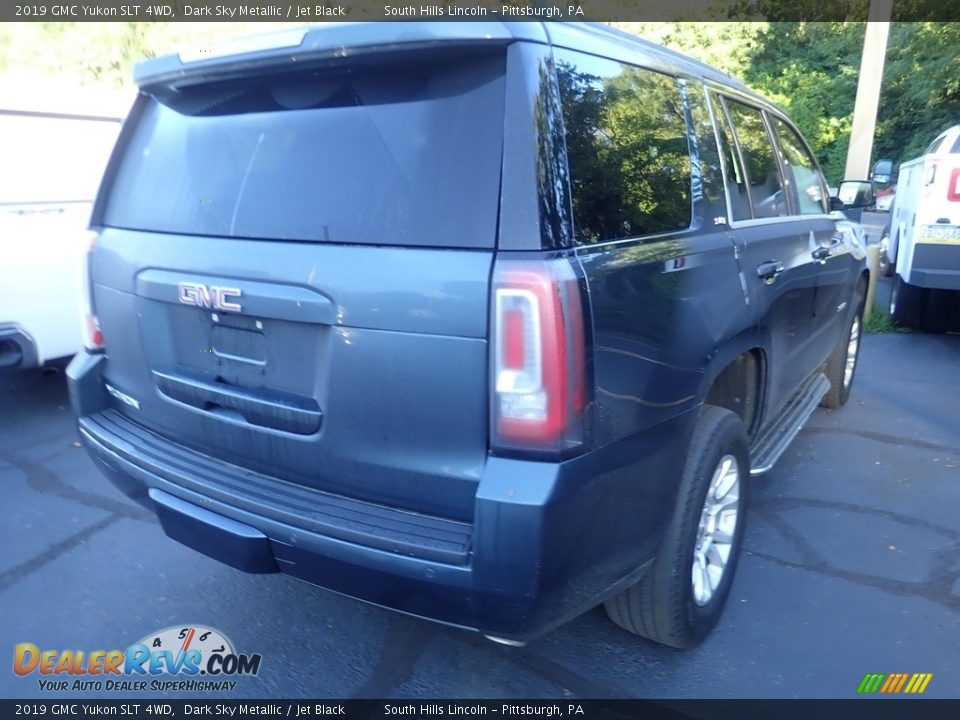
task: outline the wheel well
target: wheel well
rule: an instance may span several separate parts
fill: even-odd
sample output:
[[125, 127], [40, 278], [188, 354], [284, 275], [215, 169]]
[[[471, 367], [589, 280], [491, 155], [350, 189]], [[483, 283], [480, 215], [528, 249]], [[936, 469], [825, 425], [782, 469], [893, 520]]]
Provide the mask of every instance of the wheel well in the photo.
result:
[[762, 352], [757, 348], [741, 354], [722, 370], [713, 382], [705, 398], [706, 403], [730, 410], [740, 416], [749, 437], [754, 435], [759, 424], [763, 385], [762, 381], [764, 365]]

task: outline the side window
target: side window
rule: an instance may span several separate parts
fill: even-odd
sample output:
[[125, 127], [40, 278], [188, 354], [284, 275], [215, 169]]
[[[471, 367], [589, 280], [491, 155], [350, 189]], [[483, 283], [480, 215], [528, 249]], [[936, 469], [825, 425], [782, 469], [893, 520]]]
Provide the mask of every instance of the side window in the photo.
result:
[[725, 221], [727, 216], [723, 174], [721, 168], [723, 161], [719, 152], [705, 88], [701, 83], [689, 79], [686, 83], [686, 96], [694, 131], [696, 151], [691, 153], [693, 163], [693, 185], [695, 214], [699, 213], [703, 222], [713, 226], [718, 220]]
[[815, 214], [823, 214], [828, 212], [826, 193], [821, 175], [813, 158], [800, 136], [789, 126], [779, 118], [770, 116], [779, 144], [784, 171], [786, 175], [786, 184], [794, 200], [797, 211], [800, 215]]
[[925, 154], [931, 154], [936, 153], [939, 149], [939, 147], [943, 142], [946, 136], [945, 134], [944, 134], [937, 137], [926, 149]]
[[690, 228], [692, 213], [691, 164], [687, 123], [679, 84], [675, 77], [575, 52], [556, 51], [555, 59], [562, 104], [577, 242], [593, 243]]
[[746, 171], [754, 217], [761, 218], [784, 216], [789, 214], [778, 162], [760, 110], [728, 99], [726, 103], [738, 142]]
[[732, 218], [734, 220], [748, 220], [752, 218], [747, 182], [735, 144], [722, 102], [714, 95], [714, 113], [716, 120], [720, 145], [720, 150], [723, 163]]

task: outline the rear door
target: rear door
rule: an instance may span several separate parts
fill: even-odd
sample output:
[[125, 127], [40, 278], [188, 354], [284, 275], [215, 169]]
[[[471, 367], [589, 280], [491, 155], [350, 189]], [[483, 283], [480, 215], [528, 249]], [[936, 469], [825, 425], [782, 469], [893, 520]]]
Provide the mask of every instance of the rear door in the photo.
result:
[[864, 249], [858, 245], [851, 222], [837, 221], [828, 214], [826, 183], [808, 147], [798, 132], [783, 119], [770, 112], [768, 119], [776, 140], [793, 214], [801, 224], [801, 231], [806, 233], [816, 276], [816, 281], [808, 351], [804, 362], [810, 370], [825, 361], [847, 327], [848, 309]]
[[726, 181], [733, 229], [741, 245], [740, 262], [755, 320], [769, 335], [770, 353], [767, 407], [774, 412], [813, 369], [809, 359], [817, 281], [817, 273], [811, 254], [814, 246], [808, 225], [792, 214], [791, 199], [764, 115], [760, 108], [725, 96], [720, 101], [717, 115], [721, 133], [721, 144], [727, 168]]
[[463, 520], [472, 519], [474, 492], [485, 462], [488, 435], [487, 326], [489, 281], [496, 237], [503, 126], [505, 51], [501, 48], [456, 59], [343, 66], [181, 87], [164, 97], [140, 97], [100, 209], [101, 234], [93, 257], [94, 302], [108, 354], [106, 382], [137, 402], [116, 405], [133, 420], [170, 439], [222, 459], [320, 490]]

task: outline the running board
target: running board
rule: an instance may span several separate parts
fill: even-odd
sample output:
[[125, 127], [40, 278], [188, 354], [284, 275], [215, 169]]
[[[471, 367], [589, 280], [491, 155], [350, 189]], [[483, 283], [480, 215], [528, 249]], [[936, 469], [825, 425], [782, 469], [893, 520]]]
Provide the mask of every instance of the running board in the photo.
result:
[[754, 440], [751, 446], [751, 457], [752, 461], [751, 476], [760, 476], [770, 471], [788, 447], [830, 389], [830, 382], [822, 372], [811, 377], [787, 402], [775, 418]]

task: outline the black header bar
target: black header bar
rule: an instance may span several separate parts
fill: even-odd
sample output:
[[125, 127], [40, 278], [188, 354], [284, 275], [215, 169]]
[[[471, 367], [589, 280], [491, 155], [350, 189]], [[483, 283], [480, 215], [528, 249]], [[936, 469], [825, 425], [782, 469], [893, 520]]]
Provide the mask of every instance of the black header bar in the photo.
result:
[[[16, 1], [0, 4], [0, 21], [80, 22], [91, 21], [140, 22], [241, 21], [286, 22], [391, 21], [419, 20], [454, 21], [843, 21], [855, 22], [867, 20], [869, 0], [459, 0], [183, 0], [152, 2], [148, 0], [87, 0], [80, 2], [65, 0]], [[893, 21], [960, 21], [960, 0], [894, 0]]]
[[0, 719], [29, 718], [36, 720], [82, 718], [121, 717], [127, 720], [179, 720], [201, 718], [288, 718], [294, 720], [320, 720], [332, 718], [348, 718], [352, 720], [399, 720], [406, 717], [424, 720], [474, 720], [481, 718], [532, 720], [539, 718], [563, 718], [567, 720], [679, 720], [685, 718], [728, 720], [744, 718], [787, 720], [816, 718], [820, 720], [890, 720], [902, 718], [921, 720], [956, 720], [960, 715], [960, 700], [928, 700], [882, 699], [838, 701], [768, 700], [548, 700], [371, 700], [287, 699], [237, 700], [210, 698], [153, 700], [144, 698], [99, 700], [53, 697], [39, 700], [0, 700]]

